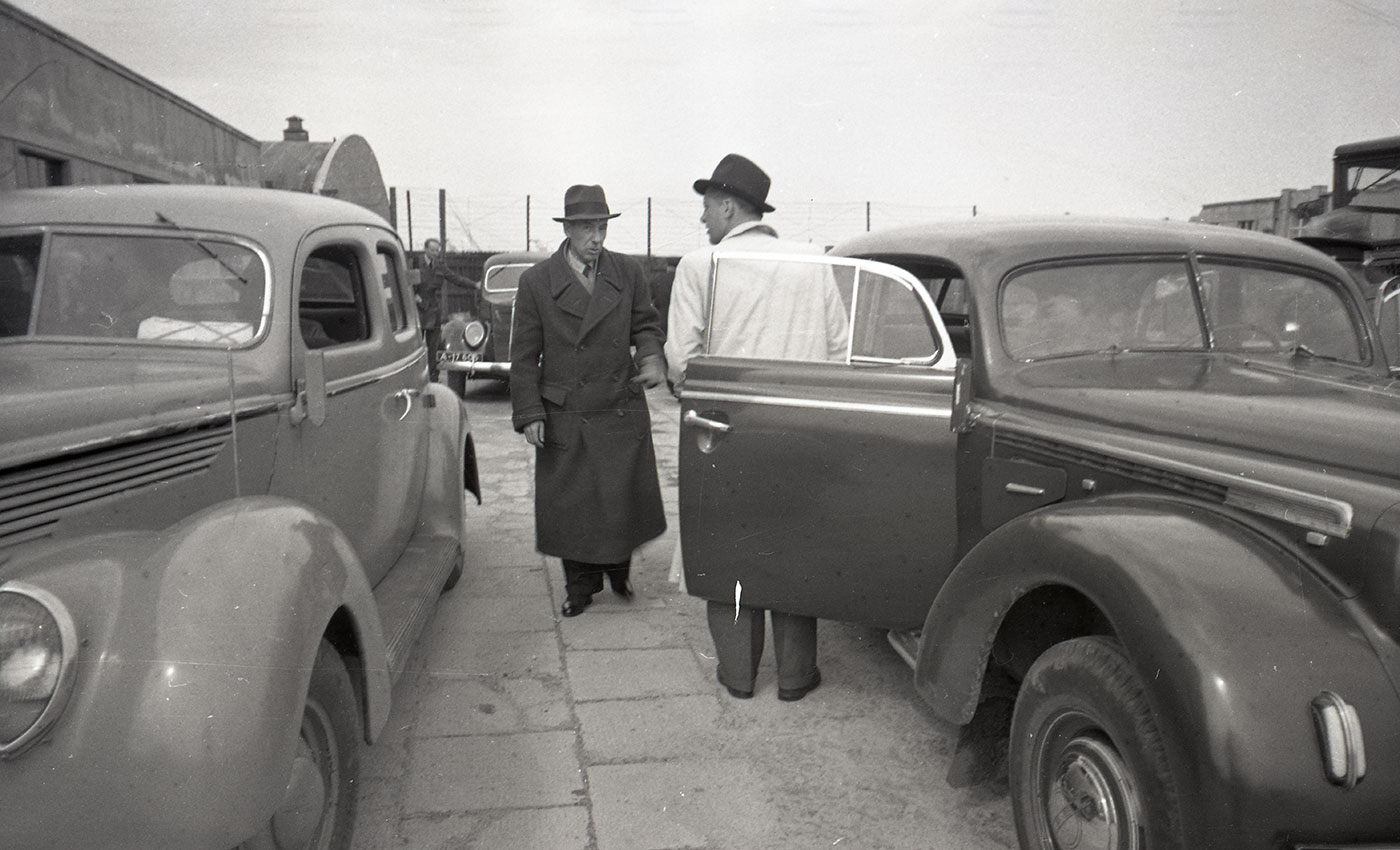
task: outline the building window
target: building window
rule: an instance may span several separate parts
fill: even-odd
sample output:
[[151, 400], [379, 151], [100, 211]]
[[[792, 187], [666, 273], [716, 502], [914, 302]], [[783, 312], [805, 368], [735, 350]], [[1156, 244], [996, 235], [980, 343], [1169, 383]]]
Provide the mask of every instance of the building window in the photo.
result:
[[68, 183], [68, 169], [66, 160], [52, 158], [21, 150], [18, 179], [19, 183], [18, 188], [37, 188], [64, 185]]
[[1258, 230], [1258, 224], [1257, 220], [1239, 220], [1236, 225], [1239, 229], [1248, 230]]

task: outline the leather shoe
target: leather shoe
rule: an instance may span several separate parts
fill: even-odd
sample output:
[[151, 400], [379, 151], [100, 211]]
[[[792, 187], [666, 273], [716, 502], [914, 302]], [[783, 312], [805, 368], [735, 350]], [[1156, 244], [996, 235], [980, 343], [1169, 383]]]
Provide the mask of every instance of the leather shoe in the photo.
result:
[[780, 688], [778, 695], [779, 700], [784, 701], [798, 701], [817, 688], [821, 683], [821, 675], [819, 669], [810, 683], [804, 686], [798, 688], [786, 689]]
[[561, 608], [561, 613], [563, 617], [574, 617], [583, 613], [592, 600], [587, 601], [577, 602], [570, 600], [564, 602]]
[[728, 692], [734, 699], [750, 699], [753, 695], [752, 691], [746, 691], [735, 688], [734, 687], [726, 686]]

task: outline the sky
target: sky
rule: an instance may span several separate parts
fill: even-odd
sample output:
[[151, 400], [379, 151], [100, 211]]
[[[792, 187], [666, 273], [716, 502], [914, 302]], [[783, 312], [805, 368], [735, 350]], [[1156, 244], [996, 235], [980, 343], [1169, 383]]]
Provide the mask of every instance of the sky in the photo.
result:
[[1395, 0], [809, 0], [496, 0], [9, 0], [18, 6], [257, 139], [280, 140], [287, 116], [300, 115], [314, 142], [358, 134], [375, 150], [386, 184], [413, 195], [414, 242], [437, 230], [436, 192], [448, 194], [448, 239], [454, 248], [493, 250], [556, 245], [565, 188], [574, 183], [601, 183], [615, 212], [607, 245], [618, 250], [675, 254], [706, 243], [692, 182], [709, 175], [723, 154], [736, 151], [756, 161], [772, 178], [770, 221], [783, 236], [831, 244], [870, 227], [976, 215], [1078, 214], [1187, 219], [1208, 202], [1275, 196], [1282, 190], [1329, 183], [1331, 151], [1340, 143], [1400, 134], [1400, 3]]

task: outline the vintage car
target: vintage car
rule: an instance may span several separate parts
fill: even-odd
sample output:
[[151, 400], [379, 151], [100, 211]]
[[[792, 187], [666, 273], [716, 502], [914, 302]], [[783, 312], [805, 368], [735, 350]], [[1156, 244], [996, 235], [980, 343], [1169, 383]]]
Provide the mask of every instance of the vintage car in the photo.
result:
[[1205, 225], [1063, 219], [996, 222], [980, 219], [862, 235], [832, 249], [836, 257], [772, 257], [715, 253], [711, 309], [756, 276], [754, 264], [827, 263], [842, 287], [849, 309], [847, 350], [838, 361], [801, 362], [706, 353], [688, 363], [681, 396], [680, 515], [687, 585], [694, 596], [882, 627], [914, 669], [913, 685], [937, 716], [964, 727], [957, 754], [1010, 752], [1006, 771], [1021, 845], [1028, 850], [1087, 848], [1400, 848], [1400, 645], [1400, 384], [1382, 356], [1357, 286], [1332, 259], [1287, 239]]
[[346, 848], [353, 830], [360, 746], [379, 737], [389, 712], [391, 688], [438, 597], [463, 570], [464, 490], [478, 491], [473, 443], [463, 403], [444, 386], [430, 383], [399, 238], [381, 218], [353, 204], [301, 193], [222, 187], [97, 186], [18, 191], [0, 194], [0, 393], [7, 403], [0, 445], [0, 848]]
[[442, 332], [442, 347], [438, 357], [439, 367], [454, 390], [460, 395], [468, 378], [487, 377], [505, 380], [509, 378], [510, 362], [510, 337], [515, 296], [521, 274], [530, 267], [548, 258], [549, 254], [540, 252], [511, 252], [493, 255], [485, 261], [476, 303], [470, 310], [453, 311], [446, 314]]

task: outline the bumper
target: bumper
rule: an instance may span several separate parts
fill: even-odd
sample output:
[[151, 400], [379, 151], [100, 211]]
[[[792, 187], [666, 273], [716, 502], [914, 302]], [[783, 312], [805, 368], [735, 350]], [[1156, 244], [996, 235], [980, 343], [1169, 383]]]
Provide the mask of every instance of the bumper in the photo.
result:
[[486, 376], [504, 378], [509, 376], [510, 368], [510, 362], [480, 361], [464, 361], [440, 360], [438, 364], [439, 371], [464, 372], [469, 378]]

